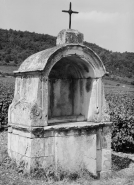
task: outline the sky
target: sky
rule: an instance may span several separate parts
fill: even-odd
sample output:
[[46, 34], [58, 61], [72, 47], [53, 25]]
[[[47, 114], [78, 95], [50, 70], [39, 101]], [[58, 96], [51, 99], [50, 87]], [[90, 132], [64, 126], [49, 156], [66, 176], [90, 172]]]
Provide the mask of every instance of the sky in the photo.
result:
[[[111, 51], [124, 52], [134, 52], [134, 0], [71, 0], [72, 4], [72, 10], [79, 12], [79, 14], [72, 14], [72, 29], [76, 29], [84, 34], [84, 40], [91, 43], [94, 43], [102, 47]], [[62, 10], [68, 10], [69, 6], [70, 0], [0, 0], [0, 28], [5, 29], [9, 29], [34, 32], [39, 33], [47, 34], [57, 36], [59, 32], [63, 29], [68, 29], [69, 25], [69, 16], [67, 13], [63, 13]]]

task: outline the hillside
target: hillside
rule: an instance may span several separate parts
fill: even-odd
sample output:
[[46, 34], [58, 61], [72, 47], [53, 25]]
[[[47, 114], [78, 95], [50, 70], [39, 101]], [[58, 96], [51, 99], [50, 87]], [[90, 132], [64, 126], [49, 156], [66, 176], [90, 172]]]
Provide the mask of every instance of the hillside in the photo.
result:
[[[20, 65], [22, 61], [23, 61], [29, 56], [32, 54], [45, 49], [52, 47], [56, 45], [56, 37], [48, 35], [49, 34], [38, 34], [33, 32], [23, 31], [25, 32], [13, 30], [12, 29], [8, 30], [0, 29], [0, 65]], [[116, 75], [118, 76], [131, 78], [134, 77], [134, 53], [126, 52], [122, 53], [118, 52], [113, 52], [100, 47], [98, 45], [86, 42], [83, 43], [95, 51], [100, 57], [104, 63], [108, 72], [112, 75]]]

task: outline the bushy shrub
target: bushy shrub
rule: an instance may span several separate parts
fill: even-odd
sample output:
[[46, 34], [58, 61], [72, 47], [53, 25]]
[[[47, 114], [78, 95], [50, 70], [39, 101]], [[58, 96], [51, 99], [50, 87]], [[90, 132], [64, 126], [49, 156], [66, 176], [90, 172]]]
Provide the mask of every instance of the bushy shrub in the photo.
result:
[[[13, 97], [14, 88], [14, 84], [9, 82], [7, 78], [7, 80], [5, 83], [6, 78], [1, 78], [0, 83], [0, 125], [3, 129], [3, 127], [7, 127], [8, 119], [8, 109], [10, 104], [11, 104]], [[3, 79], [5, 80], [2, 80]]]
[[112, 130], [112, 146], [113, 150], [123, 152], [134, 152], [134, 95], [129, 93], [124, 94], [116, 93], [111, 93], [106, 95], [106, 98], [109, 103], [111, 119], [112, 123], [113, 121]]

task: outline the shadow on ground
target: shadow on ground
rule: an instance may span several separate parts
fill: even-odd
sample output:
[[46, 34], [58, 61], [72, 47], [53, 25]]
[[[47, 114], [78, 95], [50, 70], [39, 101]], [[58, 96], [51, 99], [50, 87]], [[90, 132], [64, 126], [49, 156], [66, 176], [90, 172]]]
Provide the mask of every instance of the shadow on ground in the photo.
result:
[[117, 171], [127, 168], [131, 167], [129, 166], [133, 164], [134, 164], [134, 160], [131, 159], [127, 157], [124, 157], [118, 156], [114, 154], [112, 154], [112, 170]]

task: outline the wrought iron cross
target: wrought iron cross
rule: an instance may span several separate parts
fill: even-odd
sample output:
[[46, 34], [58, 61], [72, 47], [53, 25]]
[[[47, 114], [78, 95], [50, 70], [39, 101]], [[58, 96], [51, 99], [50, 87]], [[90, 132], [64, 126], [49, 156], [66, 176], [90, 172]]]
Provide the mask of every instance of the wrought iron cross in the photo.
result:
[[78, 13], [80, 12], [72, 11], [71, 6], [71, 1], [70, 3], [70, 8], [67, 12], [67, 10], [62, 10], [62, 12], [69, 13], [69, 29], [71, 29], [71, 14], [74, 13]]

